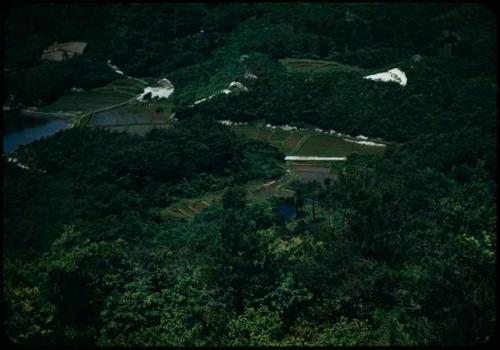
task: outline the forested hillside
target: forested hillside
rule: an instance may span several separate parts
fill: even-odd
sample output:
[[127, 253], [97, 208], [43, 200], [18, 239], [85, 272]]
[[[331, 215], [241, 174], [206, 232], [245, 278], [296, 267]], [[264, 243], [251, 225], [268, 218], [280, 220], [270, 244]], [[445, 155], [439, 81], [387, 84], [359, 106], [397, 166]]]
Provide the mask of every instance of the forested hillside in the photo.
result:
[[[79, 126], [21, 147], [14, 155], [24, 168], [3, 159], [4, 324], [8, 337], [17, 343], [34, 345], [249, 346], [474, 345], [492, 341], [496, 325], [497, 57], [495, 16], [486, 6], [466, 4], [288, 3], [214, 4], [104, 4], [28, 5], [13, 7], [5, 19], [4, 105], [10, 96], [25, 106], [50, 104], [73, 87], [101, 87], [118, 77], [107, 65], [108, 60], [133, 77], [152, 79], [168, 78], [176, 88], [171, 98], [177, 120], [169, 129], [154, 129], [143, 136]], [[249, 198], [244, 186], [257, 180], [274, 181], [285, 174], [283, 154], [267, 143], [244, 138], [218, 122], [225, 120], [323, 129], [387, 140], [384, 156], [352, 154], [334, 167], [335, 180], [292, 184], [294, 195], [286, 200], [297, 208], [289, 222], [279, 214], [277, 197], [259, 201]], [[167, 218], [166, 209], [183, 199], [221, 192], [220, 199], [188, 220]], [[85, 54], [59, 62], [41, 61], [42, 51], [53, 42], [87, 41]], [[363, 79], [367, 76], [397, 67], [407, 74], [407, 85]], [[229, 93], [217, 93], [238, 81], [246, 88]]]

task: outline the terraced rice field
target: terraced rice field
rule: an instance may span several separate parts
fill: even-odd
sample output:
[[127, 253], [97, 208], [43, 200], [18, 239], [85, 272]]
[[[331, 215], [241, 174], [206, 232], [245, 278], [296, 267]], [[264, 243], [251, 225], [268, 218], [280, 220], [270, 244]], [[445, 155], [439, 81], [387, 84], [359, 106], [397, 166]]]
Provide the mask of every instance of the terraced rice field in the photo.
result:
[[118, 131], [124, 131], [133, 133], [143, 135], [152, 129], [157, 127], [161, 128], [165, 128], [169, 126], [169, 117], [171, 113], [171, 104], [161, 104], [163, 111], [159, 112], [155, 109], [159, 106], [155, 104], [149, 105], [138, 103], [132, 103], [126, 105], [94, 114], [91, 119], [90, 124], [95, 127], [103, 127]]
[[207, 208], [211, 205], [220, 203], [220, 195], [209, 194], [199, 198], [189, 199], [184, 199], [178, 202], [173, 204], [166, 208], [162, 210], [161, 215], [164, 220], [177, 219], [190, 219], [199, 212]]
[[276, 129], [246, 126], [233, 127], [235, 131], [250, 138], [266, 141], [277, 148], [286, 155], [303, 156], [343, 157], [354, 152], [362, 154], [369, 154], [382, 155], [384, 151], [384, 147], [379, 147], [359, 144], [347, 141], [342, 138], [335, 135], [322, 134], [312, 130], [288, 131], [280, 129]]

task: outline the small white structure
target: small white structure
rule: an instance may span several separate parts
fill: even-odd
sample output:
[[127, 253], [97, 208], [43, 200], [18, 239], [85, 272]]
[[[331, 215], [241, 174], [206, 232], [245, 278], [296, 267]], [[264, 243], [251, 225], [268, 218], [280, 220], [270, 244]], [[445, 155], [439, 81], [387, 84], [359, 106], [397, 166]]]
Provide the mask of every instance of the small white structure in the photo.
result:
[[371, 75], [365, 76], [362, 78], [376, 81], [391, 82], [395, 82], [401, 85], [402, 86], [406, 86], [407, 82], [407, 78], [405, 73], [398, 68], [394, 68], [386, 72], [379, 73]]
[[290, 161], [344, 161], [348, 158], [344, 157], [327, 157], [307, 156], [287, 156], [286, 155], [285, 160]]

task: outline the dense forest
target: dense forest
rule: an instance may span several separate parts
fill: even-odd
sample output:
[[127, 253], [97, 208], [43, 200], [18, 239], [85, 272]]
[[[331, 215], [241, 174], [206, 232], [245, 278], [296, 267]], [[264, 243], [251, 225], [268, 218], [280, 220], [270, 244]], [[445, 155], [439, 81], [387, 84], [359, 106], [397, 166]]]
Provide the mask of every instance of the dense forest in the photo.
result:
[[[25, 5], [11, 8], [5, 21], [4, 102], [11, 95], [25, 106], [48, 104], [72, 87], [97, 88], [117, 78], [105, 63], [110, 60], [126, 73], [138, 77], [167, 77], [177, 89], [172, 97], [178, 121], [173, 128], [152, 130], [144, 136], [85, 127], [68, 129], [20, 148], [14, 155], [28, 170], [3, 159], [3, 235], [4, 321], [8, 337], [19, 344], [44, 345], [231, 346], [470, 345], [492, 341], [496, 325], [496, 285], [497, 69], [495, 17], [486, 6], [462, 4], [293, 3], [213, 4], [111, 4]], [[336, 171], [335, 181], [294, 183], [296, 214], [290, 225], [277, 211], [277, 199], [254, 203], [241, 186], [255, 179], [272, 180], [284, 175], [283, 154], [268, 144], [239, 136], [216, 120], [251, 121], [330, 129], [389, 140], [384, 156], [352, 154]], [[224, 192], [220, 201], [187, 220], [164, 220], [162, 210], [177, 200], [213, 191]], [[60, 62], [41, 61], [41, 53], [52, 41], [88, 41], [85, 54]], [[336, 61], [335, 69], [323, 72], [299, 72], [288, 69], [283, 58]], [[363, 75], [381, 72], [396, 66], [408, 75], [408, 86], [361, 79]], [[244, 82], [248, 92], [218, 95], [209, 101], [191, 105], [236, 80]], [[315, 217], [315, 206], [331, 212], [331, 222]], [[259, 78], [244, 80], [248, 71]]]

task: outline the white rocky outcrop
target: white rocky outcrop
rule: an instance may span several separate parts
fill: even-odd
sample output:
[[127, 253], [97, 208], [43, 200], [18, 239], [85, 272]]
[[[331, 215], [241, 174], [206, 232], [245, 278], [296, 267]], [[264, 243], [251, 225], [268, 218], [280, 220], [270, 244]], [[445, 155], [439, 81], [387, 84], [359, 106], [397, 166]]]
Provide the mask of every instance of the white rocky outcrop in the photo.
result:
[[379, 73], [371, 75], [365, 76], [362, 78], [376, 81], [389, 82], [395, 82], [401, 85], [402, 86], [406, 86], [407, 82], [407, 78], [405, 73], [398, 68], [394, 68], [386, 72]]
[[363, 145], [378, 147], [386, 147], [386, 145], [381, 143], [377, 143], [370, 141], [362, 141], [354, 140], [346, 138], [343, 139], [348, 142], [355, 143]]
[[156, 98], [160, 99], [167, 98], [174, 92], [174, 88], [172, 83], [167, 79], [162, 79], [157, 82], [157, 83], [162, 86], [158, 87], [151, 87], [149, 86], [144, 88], [143, 93], [138, 96], [137, 99], [139, 101], [145, 101], [144, 96], [149, 93], [151, 93], [151, 99], [155, 99]]

